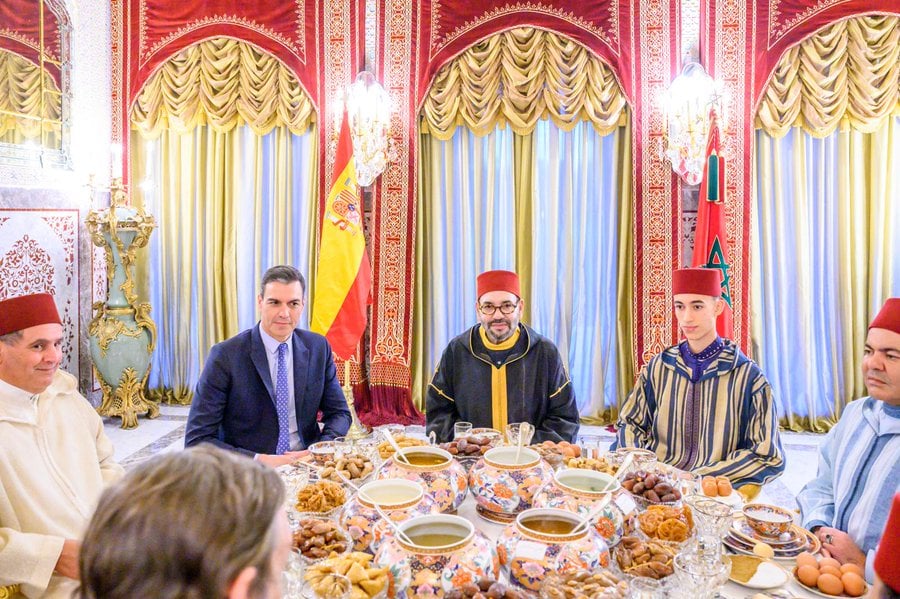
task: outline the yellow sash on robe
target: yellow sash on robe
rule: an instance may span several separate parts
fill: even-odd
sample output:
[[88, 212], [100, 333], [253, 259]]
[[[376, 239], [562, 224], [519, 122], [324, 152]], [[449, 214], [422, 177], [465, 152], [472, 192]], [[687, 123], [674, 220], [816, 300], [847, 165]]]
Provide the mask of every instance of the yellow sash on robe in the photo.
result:
[[[503, 432], [507, 423], [508, 423], [506, 365], [497, 366], [492, 363], [491, 391], [492, 409], [492, 427]], [[489, 351], [499, 351], [511, 349], [518, 340], [521, 331], [517, 328], [513, 335], [505, 341], [498, 344], [490, 342], [482, 326], [479, 331], [482, 342]]]

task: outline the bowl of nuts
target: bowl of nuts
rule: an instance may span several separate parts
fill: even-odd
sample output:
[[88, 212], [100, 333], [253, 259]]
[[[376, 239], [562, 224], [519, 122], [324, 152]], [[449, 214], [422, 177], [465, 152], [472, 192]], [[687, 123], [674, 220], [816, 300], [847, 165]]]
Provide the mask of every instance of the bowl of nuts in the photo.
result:
[[601, 568], [593, 571], [577, 571], [565, 573], [555, 572], [544, 579], [541, 585], [540, 592], [541, 599], [626, 599], [630, 587], [624, 577], [608, 569]]
[[444, 599], [529, 599], [529, 596], [524, 591], [502, 583], [492, 578], [482, 577], [472, 582], [468, 582], [445, 593]]
[[673, 559], [680, 549], [679, 544], [658, 540], [647, 540], [634, 536], [625, 536], [614, 551], [616, 563], [623, 573], [629, 576], [647, 577], [659, 580], [669, 576], [674, 572]]
[[328, 461], [334, 459], [335, 452], [334, 441], [319, 441], [308, 446], [308, 449], [316, 464], [322, 466]]
[[292, 522], [292, 541], [295, 548], [306, 563], [314, 563], [329, 557], [333, 554], [341, 555], [348, 552], [352, 545], [349, 535], [333, 520], [322, 517], [304, 517]]
[[351, 481], [356, 486], [367, 480], [374, 471], [375, 467], [370, 458], [360, 453], [349, 453], [340, 457], [334, 458], [325, 462], [319, 473], [320, 479], [341, 483]]

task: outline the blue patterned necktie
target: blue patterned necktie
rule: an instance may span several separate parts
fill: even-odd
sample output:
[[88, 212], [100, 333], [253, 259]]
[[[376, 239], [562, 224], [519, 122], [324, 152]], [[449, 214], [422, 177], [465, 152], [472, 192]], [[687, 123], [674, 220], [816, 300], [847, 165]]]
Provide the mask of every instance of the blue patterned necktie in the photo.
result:
[[278, 347], [277, 352], [277, 360], [275, 390], [275, 401], [278, 418], [278, 440], [276, 449], [276, 453], [280, 455], [284, 453], [290, 449], [289, 440], [289, 394], [286, 362], [287, 344], [282, 342]]

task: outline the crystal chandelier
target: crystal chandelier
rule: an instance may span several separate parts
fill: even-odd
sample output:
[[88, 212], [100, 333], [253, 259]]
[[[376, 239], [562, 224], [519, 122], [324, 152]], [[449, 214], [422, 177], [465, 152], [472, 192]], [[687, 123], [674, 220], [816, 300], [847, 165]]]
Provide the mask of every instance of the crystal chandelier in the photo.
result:
[[715, 107], [721, 127], [724, 122], [722, 85], [708, 75], [702, 65], [696, 62], [688, 62], [669, 87], [665, 96], [666, 132], [664, 144], [664, 154], [671, 164], [674, 172], [688, 185], [698, 185], [702, 178], [709, 124], [710, 109]]
[[371, 72], [363, 71], [356, 78], [355, 82], [349, 87], [346, 100], [358, 183], [361, 187], [368, 187], [385, 170], [387, 163], [396, 160], [396, 152], [394, 143], [389, 134], [390, 126], [390, 98]]

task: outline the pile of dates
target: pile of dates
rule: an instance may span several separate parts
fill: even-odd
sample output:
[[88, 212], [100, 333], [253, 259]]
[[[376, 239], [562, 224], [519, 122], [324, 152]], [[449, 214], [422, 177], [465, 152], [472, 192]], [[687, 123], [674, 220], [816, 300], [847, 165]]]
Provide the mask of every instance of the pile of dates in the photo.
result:
[[655, 473], [640, 470], [627, 474], [621, 486], [635, 495], [641, 497], [651, 503], [667, 503], [679, 501], [682, 496], [675, 483]]
[[527, 599], [527, 595], [521, 591], [492, 579], [484, 578], [480, 578], [476, 583], [467, 583], [458, 588], [455, 588], [444, 594], [445, 599]]
[[479, 457], [488, 451], [492, 446], [492, 438], [482, 435], [471, 435], [469, 436], [460, 438], [447, 443], [439, 445], [451, 454], [458, 457]]

